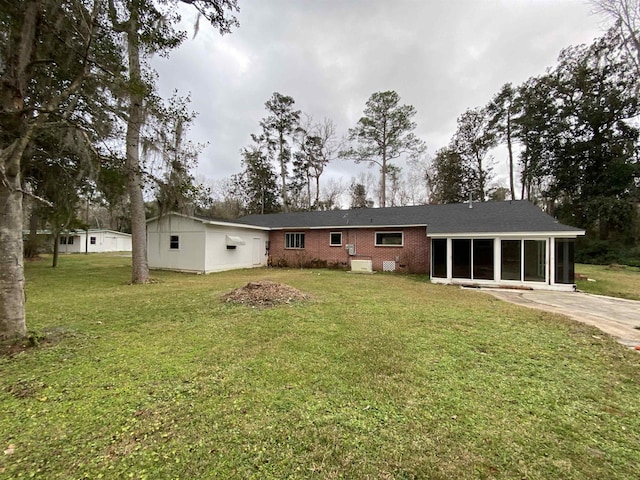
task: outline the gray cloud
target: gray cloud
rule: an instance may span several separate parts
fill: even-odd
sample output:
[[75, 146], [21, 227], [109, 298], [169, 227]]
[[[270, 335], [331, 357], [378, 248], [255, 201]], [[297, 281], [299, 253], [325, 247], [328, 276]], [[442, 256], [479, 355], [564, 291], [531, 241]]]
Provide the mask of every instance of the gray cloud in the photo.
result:
[[[189, 39], [167, 59], [154, 59], [152, 64], [158, 70], [161, 93], [168, 95], [176, 88], [183, 94], [191, 92], [192, 108], [200, 113], [191, 132], [192, 140], [210, 143], [201, 156], [198, 173], [213, 178], [226, 177], [241, 170], [239, 150], [250, 143], [250, 133], [258, 132], [258, 121], [265, 116], [264, 103], [274, 91], [293, 96], [298, 108], [317, 119], [328, 117], [335, 121], [342, 135], [361, 117], [365, 102], [373, 92], [392, 89], [399, 93], [403, 102], [417, 107], [417, 134], [426, 141], [432, 153], [447, 144], [454, 131], [457, 117], [468, 108], [486, 104], [494, 93], [506, 82], [518, 84], [552, 66], [562, 48], [590, 41], [601, 33], [599, 19], [591, 14], [587, 3], [576, 0], [458, 0], [443, 1], [379, 0], [298, 0], [240, 1], [240, 28], [224, 38], [202, 24], [196, 39]], [[335, 176], [351, 176], [356, 169], [345, 162], [337, 162], [328, 172]], [[192, 13], [184, 9], [185, 27], [190, 27], [193, 21]]]

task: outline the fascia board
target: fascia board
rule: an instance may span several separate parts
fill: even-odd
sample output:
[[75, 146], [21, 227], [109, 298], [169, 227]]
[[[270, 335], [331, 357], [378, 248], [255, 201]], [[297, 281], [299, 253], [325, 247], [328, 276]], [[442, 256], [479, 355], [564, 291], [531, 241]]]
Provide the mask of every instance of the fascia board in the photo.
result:
[[467, 232], [445, 233], [427, 233], [429, 237], [434, 238], [494, 238], [498, 237], [502, 238], [515, 237], [519, 238], [526, 237], [567, 237], [574, 238], [585, 235], [586, 231], [582, 230], [579, 231], [574, 230], [570, 231], [556, 231], [550, 232], [540, 231], [518, 232]]
[[331, 229], [335, 230], [356, 229], [363, 229], [402, 228], [427, 227], [427, 224], [417, 224], [395, 225], [389, 225], [385, 224], [381, 225], [372, 225], [369, 224], [365, 225], [338, 225], [316, 226], [297, 226], [275, 227], [270, 228], [270, 230], [299, 230], [297, 231], [306, 230], [318, 230]]

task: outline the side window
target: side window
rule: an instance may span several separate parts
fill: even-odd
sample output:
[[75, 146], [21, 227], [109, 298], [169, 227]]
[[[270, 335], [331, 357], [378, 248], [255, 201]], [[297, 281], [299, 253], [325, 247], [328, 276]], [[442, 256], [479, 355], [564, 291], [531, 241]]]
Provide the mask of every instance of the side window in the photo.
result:
[[340, 232], [331, 232], [330, 235], [330, 246], [342, 246], [342, 233]]
[[285, 233], [285, 249], [305, 249], [305, 233]]
[[375, 246], [403, 246], [403, 232], [376, 232], [375, 237]]
[[96, 245], [96, 240], [97, 240], [95, 236], [91, 236], [90, 239], [90, 244], [92, 245]]
[[170, 238], [170, 243], [169, 247], [171, 250], [175, 250], [179, 249], [179, 236], [177, 235], [171, 235]]

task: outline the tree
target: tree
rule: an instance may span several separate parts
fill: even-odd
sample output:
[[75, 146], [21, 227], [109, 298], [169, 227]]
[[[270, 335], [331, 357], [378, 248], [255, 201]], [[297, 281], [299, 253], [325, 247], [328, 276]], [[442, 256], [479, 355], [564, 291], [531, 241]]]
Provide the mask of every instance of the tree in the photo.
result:
[[274, 213], [280, 211], [280, 206], [278, 202], [278, 192], [276, 175], [268, 158], [263, 152], [263, 148], [259, 143], [248, 148], [242, 149], [242, 162], [244, 169], [240, 177], [236, 179], [236, 184], [239, 191], [241, 191], [245, 199], [245, 212], [248, 214], [257, 214]]
[[341, 205], [340, 199], [348, 189], [348, 187], [342, 179], [329, 178], [323, 187], [321, 196], [317, 206], [318, 210], [325, 210], [340, 209]]
[[512, 200], [515, 200], [515, 182], [513, 145], [514, 135], [514, 125], [513, 118], [516, 113], [514, 106], [516, 91], [510, 83], [506, 83], [493, 98], [486, 108], [487, 113], [489, 117], [489, 122], [487, 128], [490, 135], [492, 135], [497, 139], [504, 140], [507, 145], [509, 176], [509, 190]]
[[492, 159], [487, 154], [495, 145], [495, 136], [490, 130], [487, 110], [477, 108], [469, 109], [458, 118], [458, 125], [452, 141], [452, 146], [462, 158], [469, 190], [478, 201], [485, 201], [492, 168], [487, 162]]
[[[190, 101], [189, 97], [179, 97], [175, 91], [173, 96], [166, 105], [157, 105], [154, 110], [154, 123], [150, 126], [148, 135], [144, 136], [143, 152], [146, 156], [156, 156], [159, 160], [159, 165], [151, 169], [151, 175], [156, 185], [155, 191], [160, 215], [173, 211], [193, 215], [198, 207], [204, 206], [209, 196], [209, 190], [202, 185], [197, 184], [191, 170], [197, 166], [199, 155], [204, 145], [200, 144], [195, 144], [187, 139], [187, 134], [196, 114], [188, 109]], [[154, 173], [158, 170], [159, 174]]]
[[519, 157], [521, 189], [521, 198], [534, 202], [545, 188], [549, 178], [548, 163], [554, 149], [553, 145], [561, 127], [557, 119], [558, 114], [557, 107], [554, 102], [554, 83], [550, 75], [543, 75], [538, 77], [533, 77], [518, 87], [514, 108], [521, 113], [514, 121], [517, 138], [522, 147]]
[[274, 159], [280, 170], [280, 177], [281, 187], [280, 192], [284, 211], [289, 211], [291, 207], [287, 187], [288, 170], [292, 157], [292, 138], [299, 126], [301, 111], [292, 109], [295, 102], [292, 97], [283, 95], [275, 91], [272, 96], [265, 104], [266, 109], [271, 114], [259, 122], [263, 130], [262, 140], [266, 143], [270, 158]]
[[21, 179], [22, 164], [24, 153], [37, 132], [62, 124], [88, 124], [91, 113], [83, 109], [93, 102], [79, 101], [91, 99], [90, 95], [83, 96], [84, 87], [96, 87], [87, 79], [100, 77], [118, 72], [120, 63], [119, 50], [112, 42], [111, 32], [104, 28], [102, 2], [59, 0], [25, 0], [4, 3], [0, 13], [0, 64], [2, 68], [0, 83], [0, 216], [3, 220], [0, 224], [0, 338], [22, 336], [26, 333], [25, 313], [22, 232], [22, 203], [23, 187]]
[[630, 53], [629, 60], [634, 63], [636, 75], [640, 75], [640, 0], [590, 0], [598, 12], [602, 13], [614, 22], [614, 26], [618, 31], [622, 38], [623, 44]]
[[194, 6], [203, 17], [222, 34], [229, 33], [232, 27], [238, 25], [237, 19], [230, 13], [237, 9], [237, 0], [167, 0], [161, 3], [150, 0], [109, 0], [109, 11], [113, 29], [124, 36], [128, 58], [128, 77], [125, 90], [121, 93], [128, 98], [126, 145], [126, 169], [131, 218], [132, 242], [132, 283], [147, 283], [149, 279], [146, 246], [146, 221], [143, 195], [144, 177], [140, 162], [140, 134], [145, 115], [145, 102], [153, 89], [142, 67], [144, 58], [155, 53], [165, 54], [180, 44], [185, 38], [185, 33], [174, 28], [180, 18], [176, 12], [178, 3], [185, 3]]
[[399, 105], [400, 97], [395, 91], [386, 91], [373, 93], [366, 103], [363, 117], [361, 117], [356, 126], [348, 131], [348, 139], [356, 144], [341, 154], [344, 158], [351, 158], [357, 163], [366, 162], [377, 165], [380, 169], [380, 207], [386, 207], [386, 181], [390, 162], [406, 153], [413, 154], [421, 150], [423, 142], [412, 133], [416, 126], [412, 119], [416, 113], [415, 107], [408, 105]]
[[640, 170], [636, 153], [640, 136], [640, 129], [632, 122], [640, 113], [640, 103], [637, 93], [637, 80], [625, 55], [620, 54], [624, 41], [617, 31], [610, 32], [590, 46], [565, 49], [560, 56], [559, 65], [553, 73], [558, 119], [556, 123], [562, 128], [556, 135], [548, 165], [552, 177], [547, 192], [549, 198], [560, 204], [556, 214], [563, 220], [596, 233], [601, 240], [631, 241], [637, 216], [634, 212], [633, 202], [637, 201], [640, 182]]
[[310, 176], [315, 180], [315, 196], [314, 207], [319, 209], [320, 199], [320, 178], [326, 166], [335, 159], [338, 148], [336, 137], [336, 127], [334, 123], [331, 119], [326, 118], [320, 123], [314, 124], [311, 129], [310, 155], [309, 160]]
[[351, 201], [350, 208], [354, 209], [361, 208], [369, 208], [373, 206], [373, 202], [367, 198], [366, 188], [364, 184], [353, 181], [350, 187], [350, 191]]
[[458, 151], [450, 147], [446, 147], [437, 151], [433, 163], [433, 184], [432, 201], [437, 204], [456, 203], [462, 202], [466, 200], [470, 192], [467, 180], [467, 171], [464, 165], [463, 159]]

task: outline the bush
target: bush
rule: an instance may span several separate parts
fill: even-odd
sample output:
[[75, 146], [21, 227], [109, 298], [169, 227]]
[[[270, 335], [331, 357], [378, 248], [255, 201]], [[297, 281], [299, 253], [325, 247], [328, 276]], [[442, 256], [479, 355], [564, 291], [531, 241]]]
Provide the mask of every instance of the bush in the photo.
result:
[[640, 245], [631, 246], [616, 242], [586, 239], [579, 239], [576, 244], [575, 262], [579, 263], [605, 265], [614, 264], [628, 265], [640, 267]]

